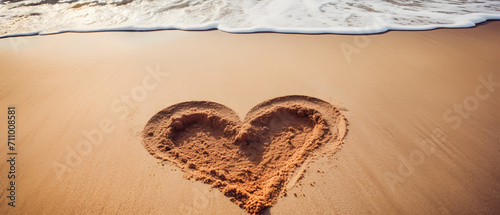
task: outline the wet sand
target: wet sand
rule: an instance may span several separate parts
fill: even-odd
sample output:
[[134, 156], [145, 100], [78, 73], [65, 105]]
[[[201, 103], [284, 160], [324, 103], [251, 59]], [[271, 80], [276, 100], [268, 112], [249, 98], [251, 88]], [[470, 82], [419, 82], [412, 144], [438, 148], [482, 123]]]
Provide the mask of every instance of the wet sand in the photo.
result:
[[[252, 34], [231, 34], [215, 31], [189, 32], [178, 31], [75, 33], [0, 39], [0, 82], [1, 118], [6, 119], [9, 104], [17, 107], [16, 208], [8, 207], [6, 176], [10, 166], [1, 164], [2, 185], [0, 211], [10, 214], [42, 213], [71, 214], [248, 214], [218, 190], [203, 182], [185, 179], [183, 170], [172, 163], [161, 162], [149, 153], [143, 145], [143, 130], [149, 120], [160, 111], [174, 104], [191, 101], [211, 101], [230, 107], [242, 121], [251, 108], [266, 100], [289, 95], [307, 95], [323, 100], [337, 107], [349, 122], [347, 134], [340, 149], [333, 153], [320, 153], [307, 165], [303, 178], [287, 186], [287, 195], [278, 198], [276, 204], [263, 214], [275, 214], [495, 214], [500, 212], [500, 131], [500, 48], [500, 21], [466, 29], [441, 29], [429, 31], [396, 31], [369, 36], [331, 35], [301, 35], [268, 33]], [[7, 139], [7, 121], [0, 123], [1, 139]], [[5, 145], [0, 151], [5, 156], [7, 149]]]

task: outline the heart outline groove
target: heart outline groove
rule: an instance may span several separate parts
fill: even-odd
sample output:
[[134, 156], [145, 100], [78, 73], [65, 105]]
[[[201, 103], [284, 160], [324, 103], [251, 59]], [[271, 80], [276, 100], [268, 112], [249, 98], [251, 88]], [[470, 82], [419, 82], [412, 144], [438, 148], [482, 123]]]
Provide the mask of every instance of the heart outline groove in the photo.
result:
[[173, 163], [185, 172], [185, 177], [201, 181], [219, 189], [227, 197], [250, 214], [260, 214], [267, 208], [275, 204], [278, 198], [286, 194], [286, 186], [291, 182], [291, 176], [295, 174], [303, 174], [308, 162], [317, 154], [333, 154], [340, 150], [347, 131], [348, 122], [339, 109], [327, 102], [313, 97], [297, 95], [290, 95], [267, 100], [257, 105], [249, 111], [242, 122], [239, 117], [232, 109], [218, 103], [206, 101], [192, 101], [175, 104], [164, 109], [153, 116], [144, 127], [142, 144], [150, 154], [159, 159]]

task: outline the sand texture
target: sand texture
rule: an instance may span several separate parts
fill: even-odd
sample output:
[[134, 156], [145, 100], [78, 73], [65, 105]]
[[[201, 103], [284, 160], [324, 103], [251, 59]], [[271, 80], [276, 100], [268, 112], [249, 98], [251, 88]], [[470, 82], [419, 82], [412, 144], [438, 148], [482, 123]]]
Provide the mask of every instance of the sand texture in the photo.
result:
[[286, 194], [285, 187], [293, 171], [302, 165], [307, 158], [313, 155], [314, 150], [326, 144], [331, 152], [336, 151], [347, 130], [345, 119], [335, 107], [318, 99], [302, 96], [285, 96], [267, 101], [251, 110], [248, 114], [244, 122], [240, 122], [237, 114], [225, 106], [211, 102], [185, 102], [171, 106], [157, 113], [145, 126], [143, 143], [149, 152], [156, 157], [173, 162], [180, 167], [187, 173], [187, 177], [191, 177], [209, 184], [217, 188], [238, 205], [251, 214], [260, 214], [264, 209], [273, 205], [279, 197]]
[[[374, 35], [309, 35], [262, 33], [254, 34], [231, 34], [215, 31], [186, 32], [182, 31], [75, 33], [0, 39], [0, 122], [0, 139], [7, 140], [7, 106], [17, 106], [16, 208], [8, 206], [6, 177], [10, 167], [4, 160], [0, 166], [0, 214], [229, 214], [233, 215], [258, 214], [500, 214], [500, 22], [491, 22], [474, 28], [464, 29], [440, 29], [429, 31], [395, 31]], [[6, 159], [7, 147], [1, 146], [0, 153]]]

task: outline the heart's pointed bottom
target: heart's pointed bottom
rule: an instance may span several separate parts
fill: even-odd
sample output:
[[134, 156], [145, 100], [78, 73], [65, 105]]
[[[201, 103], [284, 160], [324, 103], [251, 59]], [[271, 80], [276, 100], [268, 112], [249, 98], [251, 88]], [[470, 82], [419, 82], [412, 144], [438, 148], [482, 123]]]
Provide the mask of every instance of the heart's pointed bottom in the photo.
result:
[[143, 144], [150, 153], [160, 159], [174, 163], [186, 172], [186, 177], [202, 181], [217, 188], [234, 202], [251, 214], [260, 214], [265, 208], [270, 207], [286, 192], [285, 188], [291, 174], [309, 157], [313, 156], [315, 150], [329, 143], [337, 144], [327, 146], [337, 148], [345, 134], [346, 128], [345, 118], [335, 107], [321, 100], [303, 96], [289, 96], [274, 99], [262, 103], [248, 113], [245, 121], [241, 122], [235, 113], [230, 109], [222, 105], [211, 102], [187, 102], [174, 105], [161, 111], [152, 118], [145, 127]]

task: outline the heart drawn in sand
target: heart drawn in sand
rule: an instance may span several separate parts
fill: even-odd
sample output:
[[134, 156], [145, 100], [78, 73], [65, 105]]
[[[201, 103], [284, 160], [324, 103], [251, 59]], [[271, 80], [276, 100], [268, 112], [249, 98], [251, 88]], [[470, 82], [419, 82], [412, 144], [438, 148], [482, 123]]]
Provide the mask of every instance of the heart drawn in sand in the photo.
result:
[[275, 98], [261, 103], [250, 110], [242, 122], [236, 113], [226, 106], [217, 103], [205, 101], [194, 101], [175, 104], [159, 112], [150, 119], [143, 131], [143, 144], [150, 154], [159, 159], [174, 163], [186, 173], [186, 177], [196, 179], [212, 185], [250, 214], [260, 214], [264, 209], [273, 205], [279, 197], [286, 193], [286, 187], [292, 175], [297, 174], [299, 168], [303, 169], [309, 159], [320, 152], [327, 153], [334, 153], [339, 150], [347, 130], [347, 121], [337, 108], [327, 102], [311, 97], [294, 95]]

